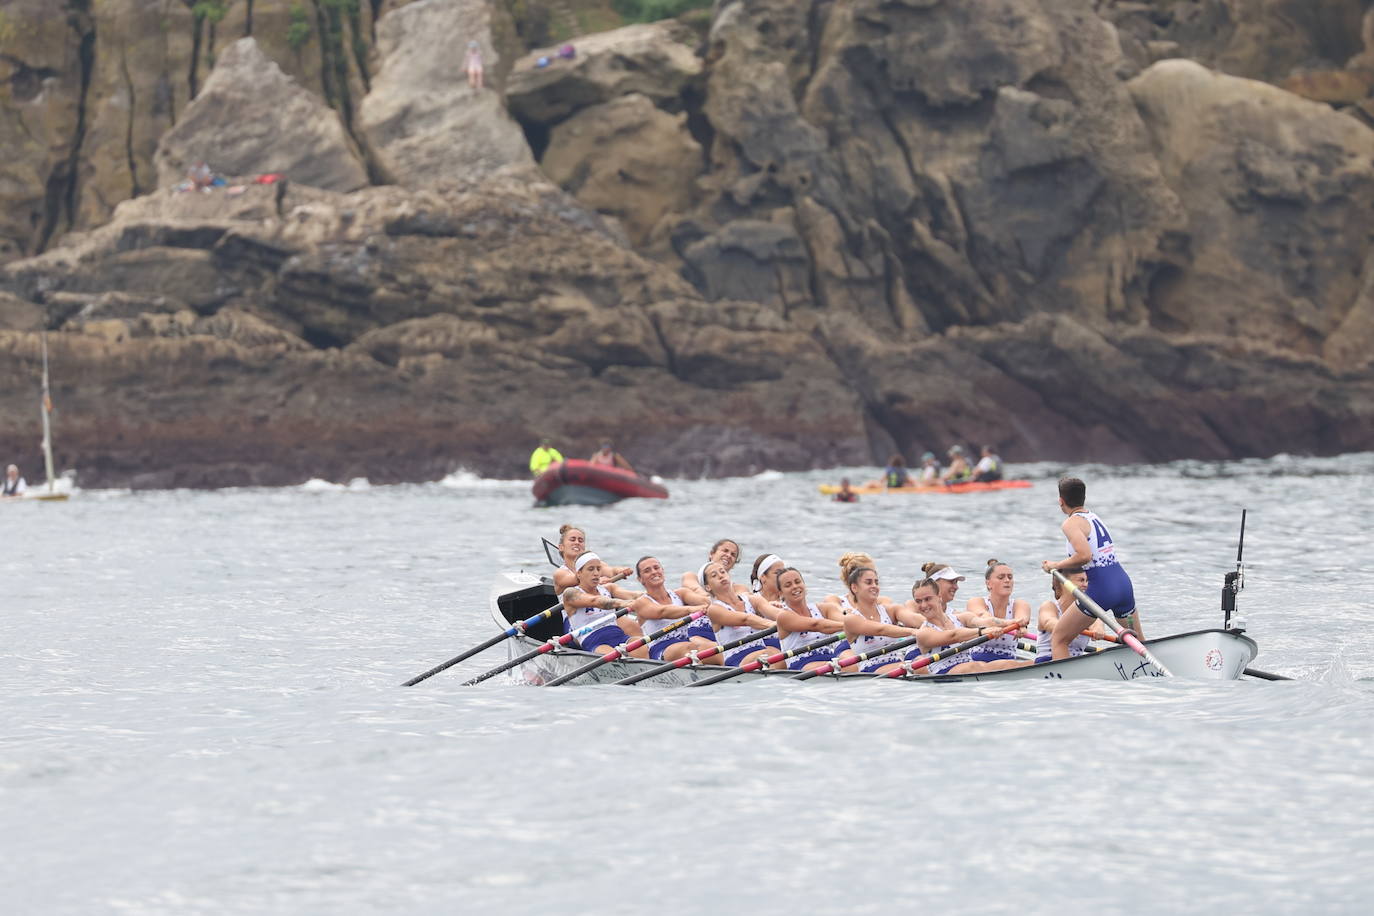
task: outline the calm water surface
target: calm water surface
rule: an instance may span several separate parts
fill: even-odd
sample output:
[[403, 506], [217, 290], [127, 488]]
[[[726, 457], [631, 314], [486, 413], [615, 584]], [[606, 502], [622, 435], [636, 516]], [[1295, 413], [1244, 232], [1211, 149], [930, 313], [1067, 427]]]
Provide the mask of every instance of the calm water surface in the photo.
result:
[[[892, 912], [895, 906], [955, 912], [1365, 912], [1374, 860], [1374, 616], [1370, 614], [1374, 455], [1344, 457], [1118, 468], [1030, 466], [1033, 489], [967, 496], [869, 497], [849, 507], [823, 501], [814, 486], [838, 474], [776, 474], [726, 481], [670, 481], [670, 501], [630, 501], [607, 509], [532, 510], [527, 485], [458, 478], [419, 487], [82, 494], [69, 503], [0, 506], [0, 893], [10, 913], [387, 913], [420, 908], [435, 912]], [[948, 561], [970, 576], [959, 596], [982, 595], [982, 562], [994, 555], [1016, 566], [1019, 595], [1037, 603], [1048, 588], [1038, 561], [1063, 555], [1052, 480], [1067, 470], [1089, 479], [1089, 502], [1112, 526], [1152, 635], [1216, 625], [1222, 575], [1234, 565], [1240, 508], [1249, 508], [1243, 610], [1262, 651], [1255, 666], [1296, 677], [1297, 683], [1036, 683], [950, 686], [737, 684], [699, 691], [524, 687], [498, 679], [467, 689], [459, 681], [505, 659], [499, 648], [408, 690], [397, 684], [491, 634], [487, 592], [495, 569], [547, 570], [537, 542], [567, 519], [586, 525], [594, 548], [619, 564], [654, 551], [674, 574], [700, 563], [714, 538], [734, 536], [751, 558], [773, 550], [804, 570], [815, 592], [835, 591], [836, 556], [848, 548], [873, 553], [889, 594], [905, 592], [923, 560]]]

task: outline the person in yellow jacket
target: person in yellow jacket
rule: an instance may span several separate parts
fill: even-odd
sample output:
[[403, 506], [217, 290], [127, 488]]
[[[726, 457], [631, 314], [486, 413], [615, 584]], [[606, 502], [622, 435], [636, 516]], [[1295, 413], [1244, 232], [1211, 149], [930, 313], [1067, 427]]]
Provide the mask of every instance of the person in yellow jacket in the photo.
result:
[[551, 446], [551, 440], [546, 437], [540, 440], [540, 446], [534, 450], [530, 458], [529, 465], [532, 475], [537, 477], [545, 471], [551, 463], [564, 461], [562, 454], [556, 449]]

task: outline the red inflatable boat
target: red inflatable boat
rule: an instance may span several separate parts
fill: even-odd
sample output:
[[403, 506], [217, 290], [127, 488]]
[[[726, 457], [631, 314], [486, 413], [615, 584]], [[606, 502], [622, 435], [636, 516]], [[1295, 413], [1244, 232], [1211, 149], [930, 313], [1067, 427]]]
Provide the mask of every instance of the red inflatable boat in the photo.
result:
[[533, 483], [533, 492], [537, 505], [545, 506], [564, 505], [604, 505], [629, 497], [667, 498], [669, 494], [664, 487], [634, 473], [616, 467], [596, 464], [586, 461], [572, 459], [551, 464]]

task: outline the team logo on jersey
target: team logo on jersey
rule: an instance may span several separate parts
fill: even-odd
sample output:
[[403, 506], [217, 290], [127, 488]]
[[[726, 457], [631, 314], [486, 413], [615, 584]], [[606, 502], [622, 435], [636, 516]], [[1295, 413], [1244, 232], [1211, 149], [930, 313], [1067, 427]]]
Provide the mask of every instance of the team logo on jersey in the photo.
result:
[[1209, 670], [1218, 671], [1222, 669], [1224, 661], [1222, 654], [1218, 649], [1212, 649], [1206, 655], [1204, 659], [1204, 664]]

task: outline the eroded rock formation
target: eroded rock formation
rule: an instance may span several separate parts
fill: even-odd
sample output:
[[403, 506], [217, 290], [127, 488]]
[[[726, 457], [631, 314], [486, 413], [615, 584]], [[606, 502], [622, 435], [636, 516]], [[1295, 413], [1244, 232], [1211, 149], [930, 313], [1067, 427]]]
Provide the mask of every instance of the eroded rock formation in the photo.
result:
[[[33, 464], [38, 323], [51, 329], [60, 460], [88, 482], [147, 486], [293, 482], [312, 476], [432, 479], [460, 465], [518, 476], [533, 437], [554, 434], [574, 454], [605, 434], [657, 473], [724, 473], [856, 462], [960, 442], [994, 442], [1006, 458], [1150, 460], [1374, 448], [1373, 132], [1357, 118], [1357, 87], [1321, 105], [1271, 85], [1320, 71], [1360, 74], [1362, 2], [1323, 0], [1303, 14], [1282, 0], [1215, 0], [1189, 5], [1070, 0], [721, 1], [705, 44], [675, 25], [637, 27], [580, 41], [573, 61], [518, 58], [505, 16], [480, 0], [315, 4], [306, 30], [286, 3], [229, 3], [215, 24], [172, 0], [20, 1], [4, 8], [29, 37], [21, 53], [0, 21], [0, 169], [6, 169], [0, 296], [0, 449]], [[283, 171], [288, 180], [236, 193], [177, 193], [165, 188], [218, 135], [226, 172]], [[485, 51], [489, 88], [467, 87], [461, 53], [471, 39]], [[216, 109], [254, 122], [237, 135], [215, 120]], [[142, 26], [158, 15], [167, 26], [158, 38]]]

